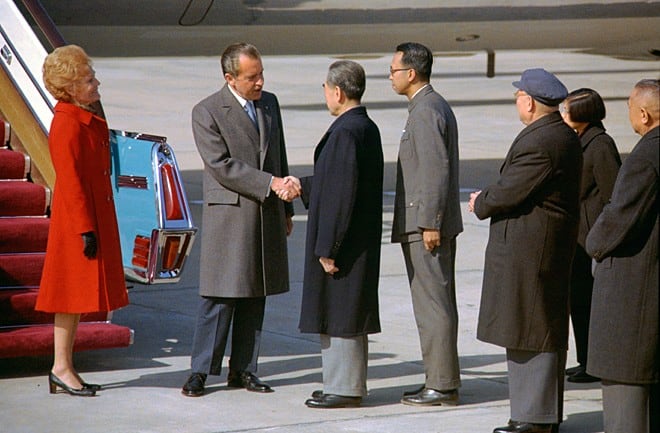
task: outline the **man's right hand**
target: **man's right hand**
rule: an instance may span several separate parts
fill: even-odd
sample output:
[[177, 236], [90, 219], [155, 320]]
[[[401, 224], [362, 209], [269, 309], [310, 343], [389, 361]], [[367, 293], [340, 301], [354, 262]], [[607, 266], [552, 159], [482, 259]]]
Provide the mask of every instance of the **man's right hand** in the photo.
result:
[[274, 177], [271, 183], [271, 188], [277, 195], [281, 199], [285, 201], [290, 202], [301, 195], [301, 185], [299, 179], [293, 176], [288, 176], [284, 178]]

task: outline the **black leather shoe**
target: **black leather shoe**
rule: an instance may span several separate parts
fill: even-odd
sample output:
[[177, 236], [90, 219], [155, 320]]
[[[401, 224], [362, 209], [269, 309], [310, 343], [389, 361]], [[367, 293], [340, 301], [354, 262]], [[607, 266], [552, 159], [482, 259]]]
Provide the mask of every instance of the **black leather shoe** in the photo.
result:
[[455, 390], [440, 391], [429, 388], [424, 388], [416, 394], [404, 396], [400, 401], [404, 404], [418, 406], [451, 405], [454, 406], [458, 404], [458, 391], [454, 389]]
[[204, 386], [207, 375], [200, 373], [192, 373], [189, 377], [187, 381], [182, 388], [181, 392], [184, 396], [193, 397], [198, 397], [204, 395]]
[[586, 368], [581, 368], [580, 370], [567, 377], [567, 382], [578, 383], [591, 383], [600, 381], [600, 379], [596, 377], [590, 375], [586, 372]]
[[317, 399], [323, 396], [324, 395], [323, 390], [316, 390], [312, 392], [311, 396], [313, 399]]
[[102, 386], [98, 384], [92, 384], [84, 382], [81, 382], [82, 385], [84, 389], [88, 389], [94, 391], [98, 391], [102, 389]]
[[357, 407], [361, 405], [362, 398], [353, 396], [343, 396], [332, 394], [323, 394], [316, 398], [309, 399], [304, 403], [311, 408], [321, 408], [325, 409], [336, 408]]
[[418, 394], [424, 390], [425, 389], [425, 385], [422, 385], [418, 388], [413, 390], [405, 391], [404, 390], [403, 396], [409, 396], [413, 395]]
[[565, 374], [566, 376], [570, 376], [577, 373], [581, 371], [586, 371], [586, 367], [582, 366], [584, 365], [579, 364], [579, 365], [569, 368], [568, 368], [565, 370]]
[[522, 422], [514, 421], [509, 421], [508, 425], [503, 427], [499, 427], [493, 430], [493, 433], [552, 433], [558, 430], [552, 430], [555, 425], [551, 424], [538, 424]]
[[269, 393], [274, 391], [267, 383], [261, 381], [258, 377], [251, 373], [246, 371], [241, 372], [230, 372], [228, 376], [228, 386], [234, 388], [244, 388], [248, 391], [264, 393]]
[[55, 375], [51, 371], [48, 377], [49, 387], [49, 391], [52, 395], [56, 393], [58, 387], [66, 392], [71, 395], [76, 396], [91, 397], [96, 395], [96, 391], [83, 387], [79, 389], [72, 388], [66, 384]]

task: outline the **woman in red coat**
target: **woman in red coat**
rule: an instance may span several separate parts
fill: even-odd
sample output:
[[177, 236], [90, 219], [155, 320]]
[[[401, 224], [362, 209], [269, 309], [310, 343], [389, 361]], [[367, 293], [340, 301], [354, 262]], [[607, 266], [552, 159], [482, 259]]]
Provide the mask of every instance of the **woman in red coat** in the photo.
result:
[[84, 383], [73, 367], [73, 346], [81, 313], [115, 310], [128, 304], [110, 176], [110, 150], [107, 123], [93, 109], [100, 99], [98, 91], [99, 83], [91, 66], [91, 60], [79, 46], [69, 45], [56, 49], [46, 57], [43, 68], [44, 82], [48, 91], [58, 100], [49, 134], [49, 148], [56, 174], [56, 181], [51, 209], [51, 221], [45, 262], [36, 306], [36, 310], [54, 313], [54, 362], [49, 377], [50, 392], [54, 393], [58, 386], [72, 395], [93, 396], [101, 386]]

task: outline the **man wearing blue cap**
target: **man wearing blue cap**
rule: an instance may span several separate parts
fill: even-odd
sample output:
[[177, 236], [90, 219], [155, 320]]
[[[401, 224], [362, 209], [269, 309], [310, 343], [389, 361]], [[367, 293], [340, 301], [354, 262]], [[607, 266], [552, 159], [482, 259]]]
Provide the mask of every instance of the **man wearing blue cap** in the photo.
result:
[[568, 305], [570, 269], [577, 238], [579, 210], [579, 191], [582, 161], [581, 147], [577, 134], [563, 122], [557, 106], [567, 95], [567, 89], [554, 75], [542, 69], [530, 69], [523, 72], [520, 81], [514, 81], [516, 106], [522, 123], [526, 125], [513, 142], [500, 171], [500, 179], [494, 184], [472, 194], [467, 208], [480, 219], [491, 218], [489, 239], [485, 255], [485, 267], [477, 335], [478, 339], [506, 348], [511, 414], [508, 425], [496, 428], [493, 433], [554, 433], [562, 419], [564, 372], [568, 342]]

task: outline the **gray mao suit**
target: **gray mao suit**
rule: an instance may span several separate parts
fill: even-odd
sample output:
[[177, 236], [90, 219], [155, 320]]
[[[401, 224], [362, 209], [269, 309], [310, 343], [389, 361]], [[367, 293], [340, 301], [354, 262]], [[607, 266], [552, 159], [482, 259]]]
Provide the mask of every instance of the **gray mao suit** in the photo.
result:
[[220, 90], [195, 105], [192, 114], [193, 135], [204, 164], [203, 181], [204, 205], [200, 268], [200, 293], [202, 297], [193, 344], [191, 365], [193, 372], [219, 375], [229, 330], [233, 322], [230, 370], [255, 372], [266, 296], [289, 291], [286, 222], [286, 216], [293, 215], [293, 207], [270, 192], [271, 176], [283, 177], [289, 174], [279, 106], [276, 96], [264, 91], [260, 100], [254, 101], [258, 123], [257, 128], [226, 85]]
[[[425, 387], [437, 390], [450, 390], [460, 387], [460, 376], [457, 346], [458, 316], [456, 302], [454, 272], [456, 248], [456, 236], [463, 230], [458, 183], [458, 134], [456, 120], [448, 102], [428, 84], [417, 92], [408, 104], [409, 115], [401, 138], [398, 160], [395, 203], [392, 236], [392, 242], [401, 243], [409, 279], [414, 312], [419, 334], [426, 378]], [[430, 252], [425, 250], [422, 240], [422, 228], [439, 229], [441, 234], [441, 245]]]

